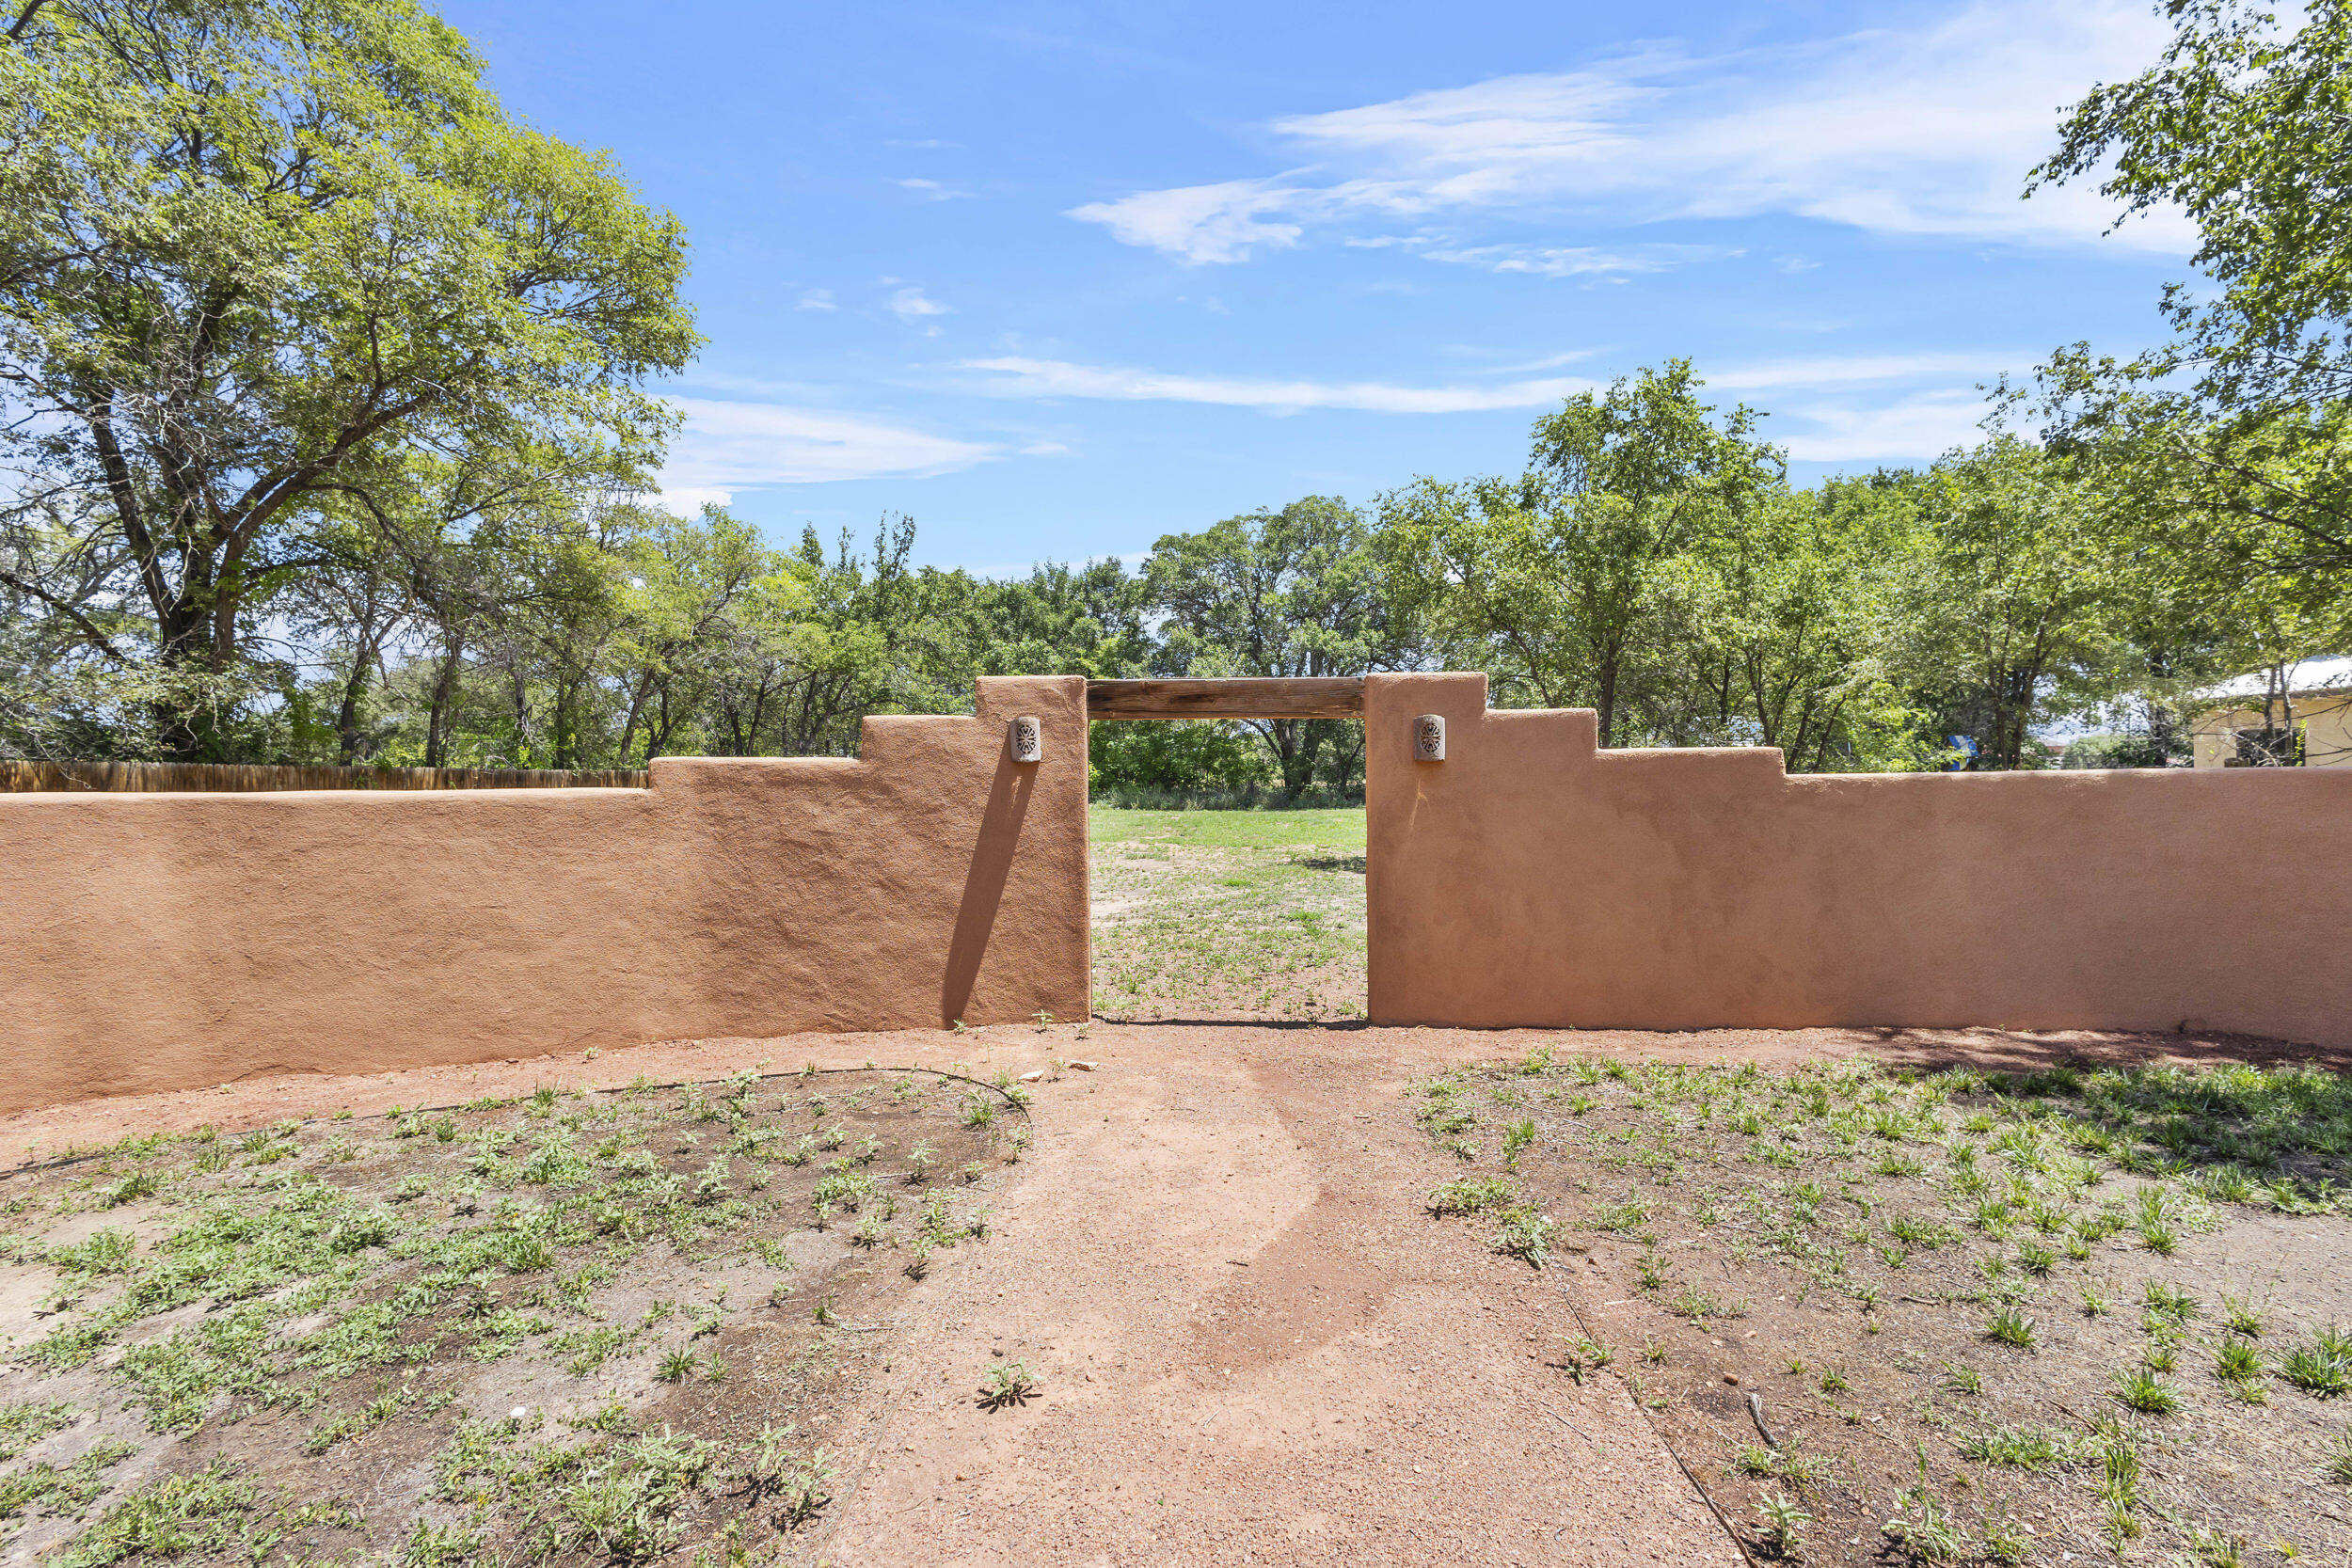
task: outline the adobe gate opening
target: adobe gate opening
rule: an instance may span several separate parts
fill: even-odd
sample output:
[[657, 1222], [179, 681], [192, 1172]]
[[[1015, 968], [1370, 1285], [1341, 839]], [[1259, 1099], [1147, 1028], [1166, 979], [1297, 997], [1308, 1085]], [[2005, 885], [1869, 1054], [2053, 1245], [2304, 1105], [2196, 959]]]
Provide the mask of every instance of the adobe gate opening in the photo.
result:
[[[1121, 800], [1115, 795], [1090, 807], [1094, 1007], [1109, 1022], [1259, 1023], [1359, 1022], [1367, 1016], [1363, 815], [1358, 802], [1284, 799], [1278, 809], [1166, 810], [1198, 801]], [[1327, 746], [1343, 760], [1361, 757], [1362, 677], [1099, 680], [1089, 682], [1089, 718], [1094, 721], [1227, 721], [1251, 728], [1281, 757], [1313, 759]]]

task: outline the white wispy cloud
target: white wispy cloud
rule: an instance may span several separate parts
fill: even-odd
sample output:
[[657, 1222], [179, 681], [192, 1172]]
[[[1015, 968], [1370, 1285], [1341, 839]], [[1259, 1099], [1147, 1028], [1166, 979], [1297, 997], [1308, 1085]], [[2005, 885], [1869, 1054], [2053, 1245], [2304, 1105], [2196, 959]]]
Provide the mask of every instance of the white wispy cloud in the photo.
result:
[[1556, 402], [1594, 384], [1581, 379], [1558, 378], [1495, 385], [1419, 387], [1373, 382], [1332, 382], [1190, 375], [1014, 356], [963, 360], [959, 368], [986, 374], [983, 389], [999, 395], [1125, 401], [1160, 401], [1253, 408], [1280, 413], [1315, 408], [1351, 409], [1390, 413], [1439, 413], [1529, 407]]
[[1068, 216], [1105, 226], [1122, 243], [1171, 252], [1191, 262], [1231, 262], [1245, 260], [1254, 246], [1294, 245], [1303, 230], [1296, 221], [1265, 221], [1263, 214], [1285, 214], [1304, 206], [1308, 192], [1269, 181], [1236, 181], [1215, 184], [1139, 193], [1109, 202], [1089, 203], [1072, 210]]
[[797, 303], [797, 309], [818, 311], [833, 311], [838, 309], [830, 289], [814, 288], [803, 291]]
[[[960, 360], [957, 368], [983, 375], [982, 389], [1000, 396], [1171, 402], [1253, 408], [1280, 414], [1320, 408], [1406, 414], [1453, 413], [1541, 407], [1604, 384], [1588, 377], [1552, 377], [1431, 385], [1203, 375], [1017, 356]], [[1932, 353], [1788, 358], [1713, 372], [1698, 367], [1709, 392], [1810, 391], [1871, 385], [1889, 387], [1961, 377], [1987, 380], [2007, 369], [2032, 362], [2029, 353]], [[1589, 356], [1591, 350], [1576, 350], [1486, 372], [1505, 374], [1549, 368]]]
[[[1601, 352], [1598, 348], [1585, 347], [1556, 352], [1531, 359], [1479, 367], [1480, 373], [1520, 375], [1590, 359]], [[1488, 351], [1456, 350], [1452, 352], [1467, 354], [1484, 354]]]
[[[919, 287], [907, 286], [897, 289], [888, 301], [888, 308], [902, 322], [912, 325], [923, 323], [928, 319], [952, 313], [952, 308], [928, 297]], [[927, 328], [930, 335], [937, 336], [939, 329], [934, 325]]]
[[1822, 404], [1790, 406], [1772, 424], [1794, 423], [1795, 429], [1774, 429], [1772, 434], [1795, 460], [1827, 462], [1928, 460], [1956, 447], [1971, 446], [1984, 437], [1979, 424], [1990, 409], [1985, 394], [1973, 388], [1945, 388], [1915, 393], [1880, 406], [1859, 408]]
[[920, 177], [910, 177], [897, 180], [893, 182], [901, 189], [926, 200], [949, 200], [967, 197], [970, 193], [952, 188], [933, 180]]
[[1789, 357], [1710, 372], [1702, 365], [1697, 370], [1709, 390], [1742, 391], [1811, 388], [1875, 383], [1914, 382], [1966, 377], [1986, 380], [2033, 364], [2041, 356], [2026, 350], [1984, 350]]
[[[2169, 33], [2143, 0], [1979, 0], [1929, 25], [1864, 31], [1824, 43], [1699, 58], [1655, 49], [1562, 72], [1516, 75], [1342, 110], [1280, 118], [1270, 128], [1306, 166], [1261, 177], [1141, 192], [1076, 208], [1069, 214], [1192, 263], [1238, 262], [1259, 248], [1296, 245], [1311, 225], [1487, 214], [1554, 217], [1574, 213], [1619, 223], [1789, 214], [1884, 232], [2044, 243], [2093, 238], [2114, 216], [2109, 204], [2079, 185], [2020, 199], [2025, 172], [2052, 150], [2058, 112], [2098, 81], [2126, 76], [2153, 62]], [[2120, 240], [2153, 251], [2185, 252], [2193, 236], [2176, 214], [2153, 214], [2123, 226]]]
[[707, 500], [723, 503], [738, 492], [763, 486], [891, 476], [919, 477], [962, 469], [1001, 455], [999, 446], [938, 436], [869, 417], [795, 405], [695, 398], [672, 398], [686, 422], [671, 447], [659, 484], [665, 507], [689, 515]]
[[1476, 266], [1499, 273], [1514, 273], [1550, 277], [1612, 277], [1661, 272], [1674, 267], [1740, 255], [1739, 248], [1699, 245], [1652, 245], [1613, 249], [1580, 246], [1547, 247], [1523, 245], [1493, 245], [1426, 251], [1422, 253], [1430, 261]]
[[666, 480], [658, 492], [657, 499], [661, 509], [675, 516], [690, 518], [698, 515], [705, 505], [727, 506], [732, 500], [734, 490], [723, 486], [668, 484]]

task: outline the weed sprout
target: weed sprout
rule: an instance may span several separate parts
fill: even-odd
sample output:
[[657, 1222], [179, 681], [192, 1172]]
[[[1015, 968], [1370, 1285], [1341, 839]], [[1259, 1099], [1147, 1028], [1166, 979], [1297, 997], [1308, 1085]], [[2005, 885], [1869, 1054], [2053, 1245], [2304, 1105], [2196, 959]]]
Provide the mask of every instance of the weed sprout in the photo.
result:
[[1040, 1386], [1034, 1370], [1024, 1360], [1004, 1360], [990, 1367], [981, 1380], [979, 1405], [990, 1411], [1025, 1404], [1037, 1392]]
[[1799, 1501], [1775, 1489], [1761, 1495], [1755, 1506], [1758, 1518], [1758, 1534], [1774, 1555], [1792, 1560], [1802, 1557], [1802, 1538], [1804, 1530], [1814, 1522], [1814, 1517]]
[[1582, 1385], [1586, 1372], [1606, 1368], [1614, 1362], [1614, 1353], [1606, 1344], [1586, 1335], [1559, 1336], [1565, 1343], [1564, 1363], [1576, 1383]]

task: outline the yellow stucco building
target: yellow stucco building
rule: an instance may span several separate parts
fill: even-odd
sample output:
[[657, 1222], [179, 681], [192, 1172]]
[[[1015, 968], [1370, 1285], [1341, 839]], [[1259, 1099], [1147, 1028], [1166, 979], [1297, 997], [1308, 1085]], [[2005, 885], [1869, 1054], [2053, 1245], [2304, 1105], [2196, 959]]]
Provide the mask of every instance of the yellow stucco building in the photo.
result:
[[[2271, 721], [2290, 721], [2299, 741], [2297, 764], [2312, 767], [2352, 767], [2352, 657], [2304, 659], [2288, 671], [2286, 702], [2272, 709]], [[2193, 761], [2197, 768], [2242, 766], [2248, 747], [2241, 742], [2241, 732], [2261, 731], [2265, 725], [2264, 696], [2271, 684], [2264, 673], [2240, 677], [2201, 695], [2224, 703], [2198, 716], [2192, 727]]]

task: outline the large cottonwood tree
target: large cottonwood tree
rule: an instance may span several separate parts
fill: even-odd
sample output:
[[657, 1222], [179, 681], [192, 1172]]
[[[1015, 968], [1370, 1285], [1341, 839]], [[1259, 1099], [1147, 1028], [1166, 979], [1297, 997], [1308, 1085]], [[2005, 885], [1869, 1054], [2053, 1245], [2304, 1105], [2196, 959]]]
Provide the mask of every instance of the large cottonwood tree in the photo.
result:
[[[69, 518], [120, 549], [124, 595], [145, 609], [146, 647], [135, 647], [40, 581], [8, 586], [87, 624], [80, 629], [103, 659], [219, 673], [238, 662], [249, 615], [274, 581], [310, 563], [303, 526], [330, 507], [340, 518], [391, 515], [405, 450], [463, 463], [489, 451], [530, 451], [544, 468], [625, 480], [657, 453], [670, 417], [640, 379], [684, 363], [697, 341], [677, 293], [685, 250], [677, 223], [643, 206], [605, 159], [513, 123], [481, 85], [481, 63], [457, 33], [401, 0], [16, 0], [0, 50], [0, 452], [12, 470], [12, 517]], [[215, 733], [200, 708], [166, 717], [167, 753], [211, 755]]]

